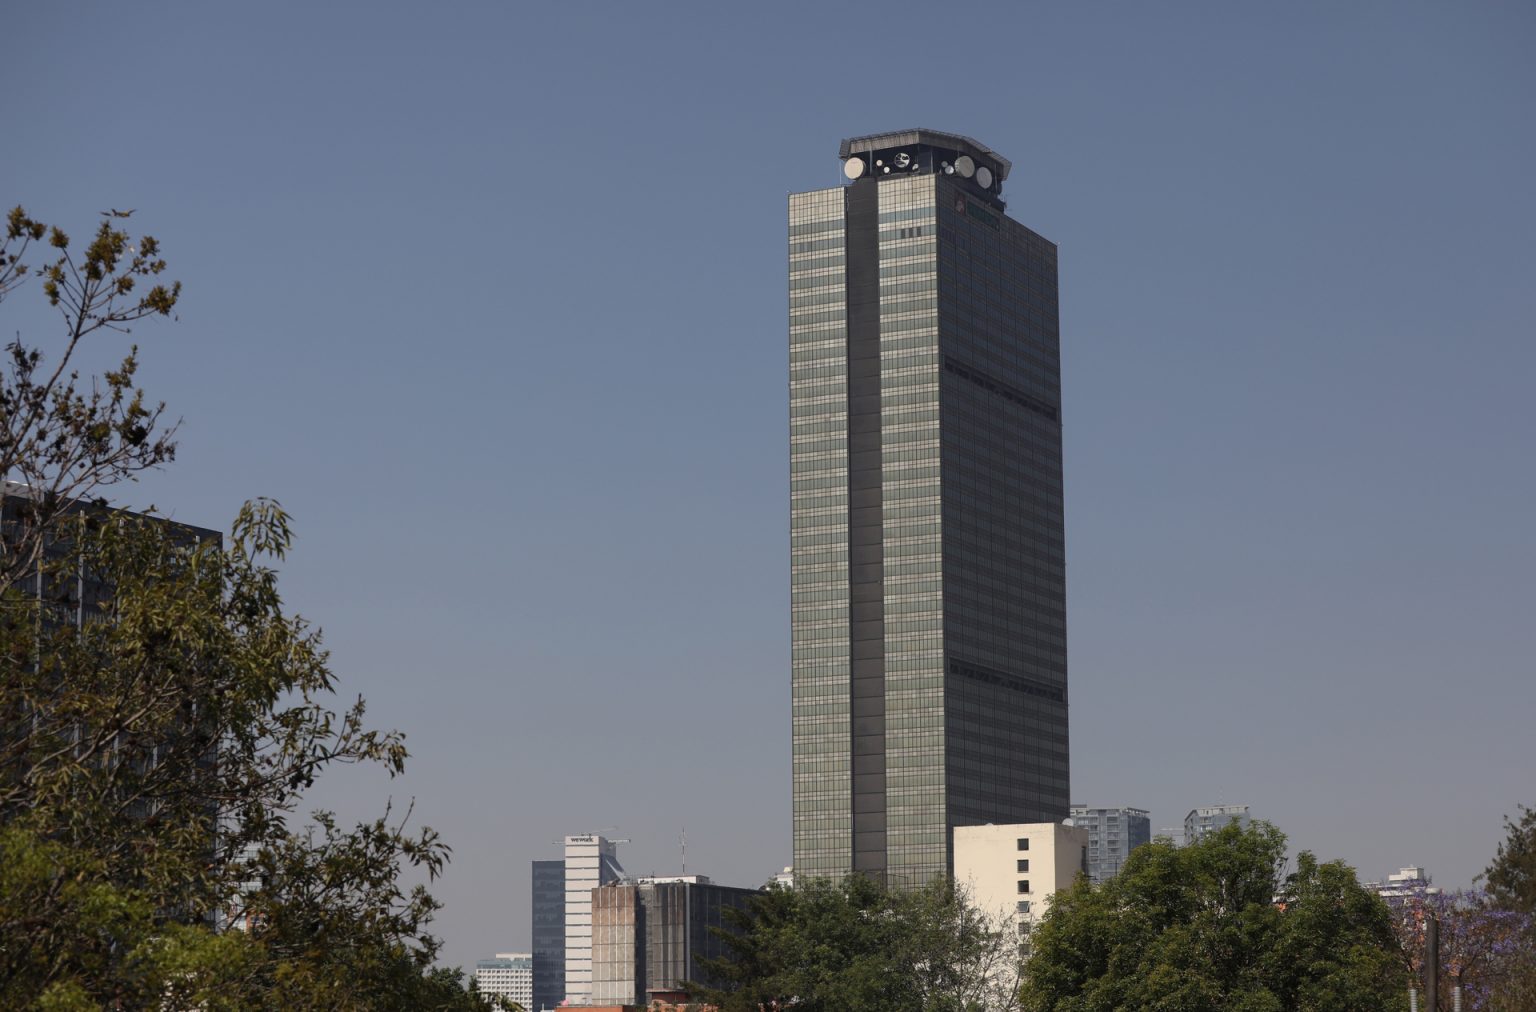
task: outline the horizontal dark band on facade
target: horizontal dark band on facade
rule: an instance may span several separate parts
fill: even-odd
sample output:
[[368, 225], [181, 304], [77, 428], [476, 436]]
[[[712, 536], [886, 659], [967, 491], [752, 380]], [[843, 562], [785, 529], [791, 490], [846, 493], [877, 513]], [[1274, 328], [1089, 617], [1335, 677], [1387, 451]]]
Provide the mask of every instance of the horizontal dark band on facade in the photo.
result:
[[946, 355], [943, 362], [945, 371], [966, 379], [1020, 406], [1044, 416], [1054, 421], [1058, 420], [1058, 412], [1056, 408], [1028, 395], [1005, 383], [995, 379], [972, 367], [961, 365]]
[[948, 659], [948, 669], [950, 673], [985, 683], [999, 686], [1028, 695], [1046, 699], [1063, 704], [1067, 703], [1062, 689], [1016, 675], [1009, 675], [953, 658]]

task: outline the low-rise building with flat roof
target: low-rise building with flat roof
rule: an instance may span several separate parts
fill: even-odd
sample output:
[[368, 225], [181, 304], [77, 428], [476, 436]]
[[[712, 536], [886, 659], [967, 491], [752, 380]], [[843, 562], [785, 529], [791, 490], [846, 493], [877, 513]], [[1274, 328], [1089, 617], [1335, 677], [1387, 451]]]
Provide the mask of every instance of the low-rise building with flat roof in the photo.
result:
[[526, 1010], [532, 1010], [533, 970], [533, 953], [498, 953], [494, 958], [477, 961], [473, 976], [480, 993], [506, 997], [517, 1003]]
[[1416, 895], [1430, 895], [1439, 893], [1439, 889], [1431, 885], [1431, 879], [1422, 866], [1404, 866], [1396, 873], [1388, 875], [1384, 880], [1364, 883], [1365, 888], [1374, 891], [1389, 903]]

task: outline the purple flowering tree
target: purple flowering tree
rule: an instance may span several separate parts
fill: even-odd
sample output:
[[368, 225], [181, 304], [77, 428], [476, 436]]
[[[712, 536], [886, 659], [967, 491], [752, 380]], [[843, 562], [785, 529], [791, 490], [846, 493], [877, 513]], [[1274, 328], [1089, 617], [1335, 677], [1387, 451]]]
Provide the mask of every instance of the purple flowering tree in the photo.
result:
[[1440, 962], [1439, 987], [1440, 1009], [1424, 1012], [1453, 1012], [1459, 992], [1460, 1007], [1468, 1012], [1490, 1012], [1518, 1007], [1507, 1002], [1510, 990], [1527, 978], [1536, 959], [1530, 948], [1536, 921], [1531, 914], [1495, 909], [1483, 890], [1441, 891], [1421, 886], [1402, 896], [1387, 897], [1403, 953], [1415, 981], [1422, 981], [1425, 962], [1425, 922], [1431, 913], [1439, 922]]

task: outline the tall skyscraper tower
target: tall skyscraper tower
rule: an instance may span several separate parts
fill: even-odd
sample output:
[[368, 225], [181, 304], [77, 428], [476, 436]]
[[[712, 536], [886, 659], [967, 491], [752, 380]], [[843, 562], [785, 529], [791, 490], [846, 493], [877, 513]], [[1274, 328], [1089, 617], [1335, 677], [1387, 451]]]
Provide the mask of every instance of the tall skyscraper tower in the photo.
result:
[[961, 825], [1058, 822], [1069, 810], [1064, 551], [1056, 246], [1005, 215], [1000, 191], [1011, 163], [973, 139], [925, 129], [846, 139], [840, 149], [847, 185], [789, 197], [792, 649], [794, 863], [797, 878], [864, 873], [912, 886], [951, 870], [951, 829]]

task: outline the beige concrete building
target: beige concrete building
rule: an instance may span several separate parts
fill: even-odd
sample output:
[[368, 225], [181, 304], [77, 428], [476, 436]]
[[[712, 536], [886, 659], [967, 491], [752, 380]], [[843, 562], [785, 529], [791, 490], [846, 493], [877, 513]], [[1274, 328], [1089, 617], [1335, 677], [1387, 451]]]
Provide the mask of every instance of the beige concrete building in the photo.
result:
[[1046, 911], [1053, 893], [1072, 884], [1078, 875], [1086, 873], [1089, 835], [1086, 829], [1051, 823], [955, 827], [954, 832], [954, 881], [968, 890], [973, 903], [987, 915], [1012, 922], [1022, 942]]

